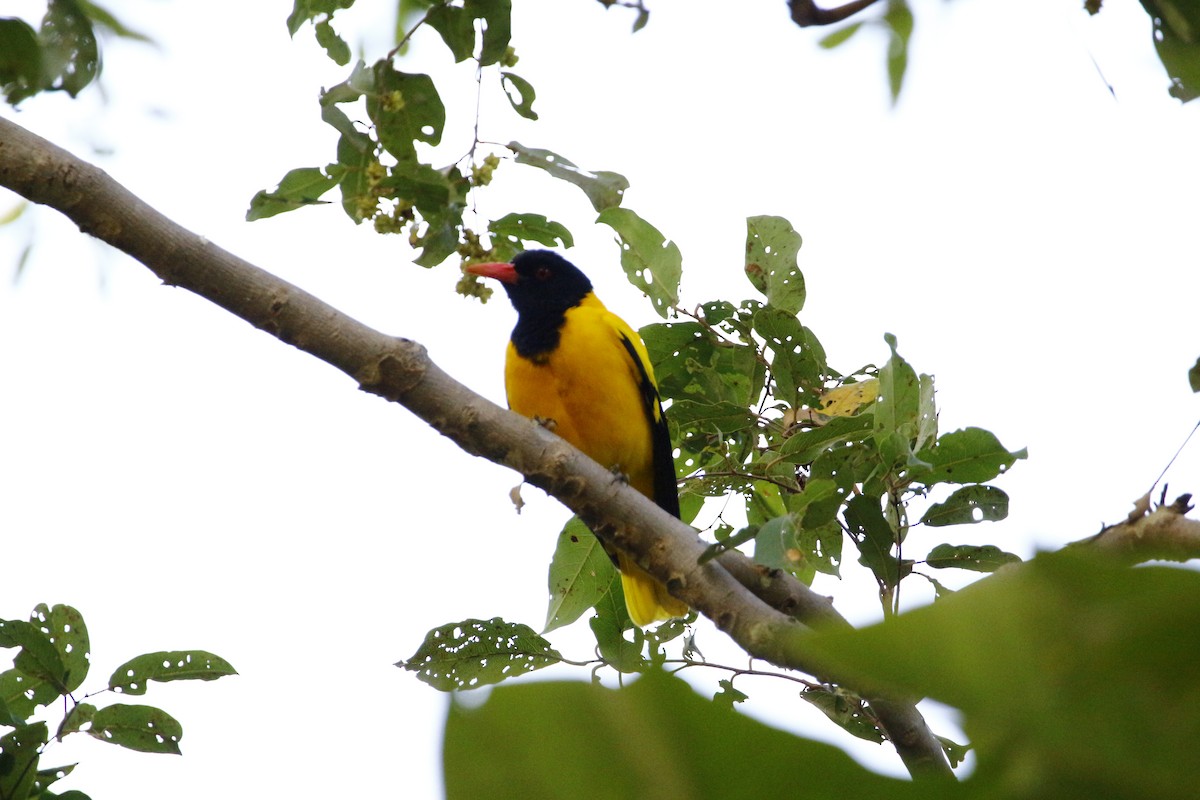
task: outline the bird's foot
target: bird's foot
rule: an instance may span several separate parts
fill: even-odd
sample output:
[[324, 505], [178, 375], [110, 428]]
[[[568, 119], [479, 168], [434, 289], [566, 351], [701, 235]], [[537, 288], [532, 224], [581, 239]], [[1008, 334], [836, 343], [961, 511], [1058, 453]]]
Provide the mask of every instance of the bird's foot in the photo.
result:
[[615, 482], [621, 483], [627, 485], [629, 482], [629, 478], [627, 474], [623, 472], [623, 471], [619, 465], [615, 465], [609, 468]]

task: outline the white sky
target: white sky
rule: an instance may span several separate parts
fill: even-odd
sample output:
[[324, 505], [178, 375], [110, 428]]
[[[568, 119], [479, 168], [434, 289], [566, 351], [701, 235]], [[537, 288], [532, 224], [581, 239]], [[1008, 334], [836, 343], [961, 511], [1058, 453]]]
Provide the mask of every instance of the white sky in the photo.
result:
[[[830, 54], [788, 21], [782, 3], [653, 2], [649, 28], [630, 37], [632, 15], [587, 1], [517, 3], [518, 72], [536, 86], [541, 123], [524, 123], [500, 104], [485, 108], [482, 138], [551, 148], [587, 168], [619, 170], [633, 182], [625, 202], [676, 241], [685, 255], [684, 304], [751, 296], [740, 270], [746, 215], [785, 215], [806, 238], [800, 257], [810, 295], [803, 314], [841, 370], [886, 359], [885, 330], [919, 371], [937, 374], [942, 430], [978, 424], [1031, 455], [999, 483], [1013, 498], [1008, 522], [914, 535], [911, 553], [942, 542], [993, 543], [1024, 555], [1096, 532], [1146, 490], [1198, 418], [1185, 373], [1200, 352], [1193, 312], [1200, 282], [1194, 246], [1200, 110], [1169, 99], [1145, 15], [1134, 0], [1110, 0], [1098, 19], [1087, 19], [1075, 0], [919, 2], [906, 91], [894, 111], [887, 102], [881, 39], [871, 30]], [[391, 665], [413, 652], [428, 629], [448, 621], [496, 615], [540, 627], [546, 609], [545, 568], [565, 510], [530, 488], [520, 518], [508, 502], [513, 473], [465, 455], [399, 408], [357, 391], [350, 379], [181, 290], [165, 288], [143, 267], [85, 238], [53, 213], [40, 213], [0, 231], [0, 264], [9, 271], [32, 229], [37, 247], [21, 281], [0, 284], [0, 521], [6, 556], [0, 616], [23, 618], [37, 602], [75, 604], [90, 623], [94, 688], [125, 658], [156, 649], [206, 648], [229, 659], [242, 674], [213, 684], [153, 685], [144, 702], [160, 705], [184, 723], [183, 759], [128, 753], [90, 740], [53, 747], [44, 763], [82, 761], [69, 783], [97, 798], [254, 794], [439, 796], [439, 737], [445, 698]], [[306, 28], [291, 43], [283, 23], [291, 3], [113, 1], [108, 6], [163, 46], [117, 45], [106, 50], [106, 106], [95, 91], [76, 103], [38, 97], [10, 117], [87, 157], [175, 220], [384, 331], [421, 340], [449, 373], [502, 402], [501, 356], [513, 314], [502, 300], [483, 307], [452, 295], [457, 270], [415, 268], [402, 237], [378, 237], [329, 206], [247, 225], [248, 198], [293, 168], [332, 160], [333, 132], [318, 120], [317, 91], [347, 74], [325, 59]], [[657, 320], [617, 269], [618, 251], [578, 191], [508, 163], [478, 202], [482, 215], [540, 211], [570, 226], [579, 246], [570, 256], [589, 272], [606, 302], [637, 326]], [[897, 760], [839, 734], [790, 692], [747, 681], [758, 714], [841, 744], [883, 770], [900, 771]], [[343, 25], [373, 59], [387, 46], [390, 2], [372, 18], [363, 0]], [[820, 583], [856, 621], [875, 615], [861, 571], [847, 564], [848, 581]], [[442, 162], [465, 153], [470, 89], [453, 106]], [[1173, 494], [1200, 489], [1196, 445], [1167, 475]], [[440, 70], [447, 60], [437, 47], [418, 48], [403, 69]], [[587, 630], [553, 638], [570, 657], [589, 655]], [[710, 657], [735, 658], [710, 628], [698, 640]]]

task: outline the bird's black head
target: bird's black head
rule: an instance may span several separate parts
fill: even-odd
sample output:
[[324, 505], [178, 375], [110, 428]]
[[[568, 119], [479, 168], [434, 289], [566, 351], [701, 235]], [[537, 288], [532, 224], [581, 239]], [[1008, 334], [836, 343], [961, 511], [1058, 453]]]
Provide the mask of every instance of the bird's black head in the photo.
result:
[[557, 322], [566, 311], [579, 304], [592, 289], [590, 281], [578, 268], [556, 253], [545, 250], [533, 250], [520, 253], [513, 258], [512, 264], [517, 280], [503, 284], [512, 304], [520, 316], [530, 315], [554, 318]]
[[518, 323], [513, 332], [513, 341], [522, 355], [533, 357], [550, 351], [557, 346], [560, 330], [565, 320], [566, 312], [580, 303], [593, 290], [590, 281], [578, 268], [554, 252], [543, 250], [530, 250], [516, 255], [510, 264], [497, 263], [472, 265], [466, 269], [472, 273], [500, 280], [518, 315]]

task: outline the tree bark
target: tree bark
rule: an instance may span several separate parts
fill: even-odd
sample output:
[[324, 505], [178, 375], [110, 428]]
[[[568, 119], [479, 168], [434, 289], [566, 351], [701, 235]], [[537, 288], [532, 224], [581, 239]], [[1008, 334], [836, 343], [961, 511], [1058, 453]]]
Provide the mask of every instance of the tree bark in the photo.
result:
[[[546, 429], [479, 396], [438, 368], [419, 343], [377, 332], [299, 288], [243, 260], [166, 218], [102, 171], [4, 118], [0, 118], [0, 183], [32, 202], [59, 210], [87, 233], [136, 258], [166, 283], [194, 292], [259, 328], [349, 374], [362, 389], [401, 404], [467, 452], [510, 467], [569, 507], [605, 542], [628, 553], [669, 588], [670, 592], [710, 619], [751, 656], [854, 689], [853, 682], [808, 657], [803, 641], [813, 628], [849, 626], [828, 601], [787, 574], [760, 567], [736, 551], [700, 564], [706, 545], [694, 531]], [[906, 766], [915, 777], [952, 775], [939, 742], [911, 701], [877, 697], [868, 699]]]

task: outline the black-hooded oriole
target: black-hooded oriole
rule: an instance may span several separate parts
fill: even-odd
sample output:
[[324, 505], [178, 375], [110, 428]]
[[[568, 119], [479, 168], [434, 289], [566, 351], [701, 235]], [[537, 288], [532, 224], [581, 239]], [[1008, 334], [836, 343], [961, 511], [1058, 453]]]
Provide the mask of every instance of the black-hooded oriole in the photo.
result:
[[[647, 350], [639, 335], [617, 316], [606, 309], [593, 292], [591, 282], [578, 268], [552, 251], [536, 250], [519, 253], [510, 263], [485, 263], [466, 267], [469, 272], [500, 281], [519, 316], [506, 352], [505, 380], [508, 403], [513, 411], [548, 424], [549, 428], [597, 462], [626, 476], [630, 484], [674, 516], [680, 513], [671, 442]], [[613, 558], [621, 574], [626, 605], [631, 619], [640, 626], [687, 614], [687, 606], [669, 594], [662, 585], [621, 552]]]

